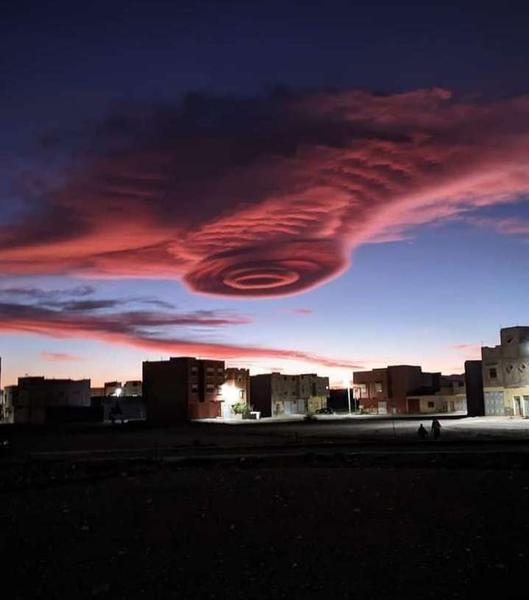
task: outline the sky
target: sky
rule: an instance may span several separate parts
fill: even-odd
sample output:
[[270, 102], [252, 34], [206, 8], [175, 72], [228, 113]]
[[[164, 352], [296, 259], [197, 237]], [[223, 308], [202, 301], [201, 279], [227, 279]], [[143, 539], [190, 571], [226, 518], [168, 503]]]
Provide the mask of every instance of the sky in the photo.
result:
[[465, 360], [480, 357], [480, 346], [497, 344], [500, 327], [528, 323], [529, 155], [528, 12], [521, 3], [429, 2], [170, 2], [130, 0], [126, 2], [16, 2], [3, 7], [0, 34], [0, 346], [3, 386], [26, 374], [93, 379], [93, 383], [141, 378], [141, 361], [185, 355], [225, 359], [229, 365], [250, 367], [251, 371], [318, 372], [337, 384], [350, 379], [352, 371], [394, 364], [414, 364], [445, 373], [462, 372]]

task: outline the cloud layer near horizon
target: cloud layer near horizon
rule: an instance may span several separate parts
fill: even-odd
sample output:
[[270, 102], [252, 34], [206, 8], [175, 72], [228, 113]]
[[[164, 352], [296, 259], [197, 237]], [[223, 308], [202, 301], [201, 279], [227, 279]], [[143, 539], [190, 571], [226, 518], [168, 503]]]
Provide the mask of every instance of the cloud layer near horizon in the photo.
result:
[[399, 238], [409, 228], [496, 203], [512, 201], [529, 190], [529, 96], [489, 103], [453, 98], [446, 90], [434, 89], [391, 95], [378, 95], [361, 91], [317, 92], [308, 94], [276, 93], [266, 97], [240, 99], [190, 95], [180, 106], [123, 111], [74, 138], [76, 158], [54, 183], [35, 188], [25, 199], [24, 217], [0, 227], [0, 270], [10, 274], [39, 274], [56, 273], [178, 278], [196, 293], [251, 297], [291, 295], [317, 286], [345, 271], [354, 248], [364, 243]]
[[[44, 291], [37, 288], [0, 288], [0, 333], [26, 333], [58, 338], [79, 338], [90, 339], [176, 355], [188, 355], [222, 359], [280, 359], [313, 363], [321, 366], [353, 368], [359, 366], [351, 361], [290, 349], [219, 343], [201, 340], [199, 332], [216, 330], [227, 327], [244, 325], [252, 322], [249, 317], [228, 311], [199, 310], [185, 313], [174, 310], [162, 310], [158, 307], [141, 310], [127, 306], [123, 301], [86, 299], [90, 295], [89, 287], [66, 290]], [[43, 358], [55, 361], [73, 360], [69, 354], [47, 352]], [[132, 301], [150, 304], [151, 300], [147, 298]]]

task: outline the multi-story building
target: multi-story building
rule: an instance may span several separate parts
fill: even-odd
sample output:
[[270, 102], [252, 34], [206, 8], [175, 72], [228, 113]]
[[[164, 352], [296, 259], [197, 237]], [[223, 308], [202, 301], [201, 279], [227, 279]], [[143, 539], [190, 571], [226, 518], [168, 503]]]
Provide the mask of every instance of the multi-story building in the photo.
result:
[[76, 381], [69, 379], [46, 379], [42, 377], [23, 377], [18, 379], [18, 385], [6, 387], [6, 406], [12, 422], [21, 423], [41, 424], [56, 420], [91, 420], [95, 417], [90, 414], [90, 379]]
[[359, 407], [368, 411], [383, 414], [390, 412], [403, 413], [413, 413], [420, 412], [421, 404], [420, 396], [426, 396], [434, 394], [441, 389], [441, 374], [423, 372], [421, 366], [395, 365], [362, 372], [354, 372], [353, 377], [354, 386], [359, 392]]
[[329, 379], [325, 377], [320, 377], [315, 374], [289, 375], [274, 372], [269, 374], [255, 375], [250, 378], [251, 398], [253, 409], [260, 412], [263, 417], [279, 416], [295, 414], [305, 414], [326, 407], [329, 394]]
[[187, 419], [195, 419], [221, 417], [222, 386], [225, 380], [224, 361], [204, 360], [188, 357], [172, 357], [166, 361], [149, 361], [143, 363], [143, 396], [146, 408], [148, 421], [167, 424], [181, 422]]
[[504, 415], [529, 417], [529, 326], [515, 326], [517, 327], [502, 328], [500, 332], [500, 345], [482, 348], [482, 369], [485, 415]]
[[466, 412], [467, 408], [466, 399], [465, 376], [457, 374], [457, 375], [440, 376], [439, 385], [439, 389], [427, 394], [412, 394], [407, 396], [406, 400], [408, 413], [441, 413]]
[[234, 368], [225, 368], [225, 381], [222, 387], [222, 393], [221, 397], [222, 405], [221, 414], [223, 418], [231, 418], [235, 416], [234, 406], [245, 405], [250, 408], [250, 375], [248, 369]]

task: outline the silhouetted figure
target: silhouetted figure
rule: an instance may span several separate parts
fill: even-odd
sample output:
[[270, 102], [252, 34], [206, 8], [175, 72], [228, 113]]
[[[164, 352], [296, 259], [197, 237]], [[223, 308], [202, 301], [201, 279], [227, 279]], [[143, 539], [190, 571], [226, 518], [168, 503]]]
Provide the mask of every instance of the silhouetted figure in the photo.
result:
[[431, 429], [434, 440], [438, 439], [440, 437], [441, 431], [441, 425], [439, 421], [435, 418], [432, 421]]
[[110, 414], [110, 418], [113, 425], [114, 423], [119, 414], [121, 421], [122, 424], [123, 422], [122, 410], [118, 401], [117, 400], [111, 409]]
[[426, 429], [423, 425], [421, 423], [418, 429], [418, 436], [423, 440], [427, 438], [428, 437], [428, 433]]

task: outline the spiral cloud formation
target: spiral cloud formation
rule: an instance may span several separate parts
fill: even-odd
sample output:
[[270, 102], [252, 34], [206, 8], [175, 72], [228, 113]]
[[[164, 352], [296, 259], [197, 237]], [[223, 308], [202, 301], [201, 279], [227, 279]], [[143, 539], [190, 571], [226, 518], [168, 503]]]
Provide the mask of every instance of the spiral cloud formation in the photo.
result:
[[494, 204], [518, 200], [529, 191], [529, 96], [491, 102], [454, 97], [446, 90], [436, 89], [386, 95], [357, 91], [299, 93], [277, 92], [261, 98], [223, 98], [192, 94], [179, 106], [124, 110], [73, 137], [57, 135], [44, 146], [47, 155], [70, 153], [75, 159], [44, 183], [33, 172], [19, 171], [4, 205], [24, 200], [24, 211], [0, 211], [0, 269], [7, 274], [82, 273], [113, 276], [172, 277], [182, 280], [192, 291], [208, 294], [250, 297], [277, 296], [296, 293], [315, 287], [345, 271], [355, 247], [364, 243], [398, 239], [410, 228]]

